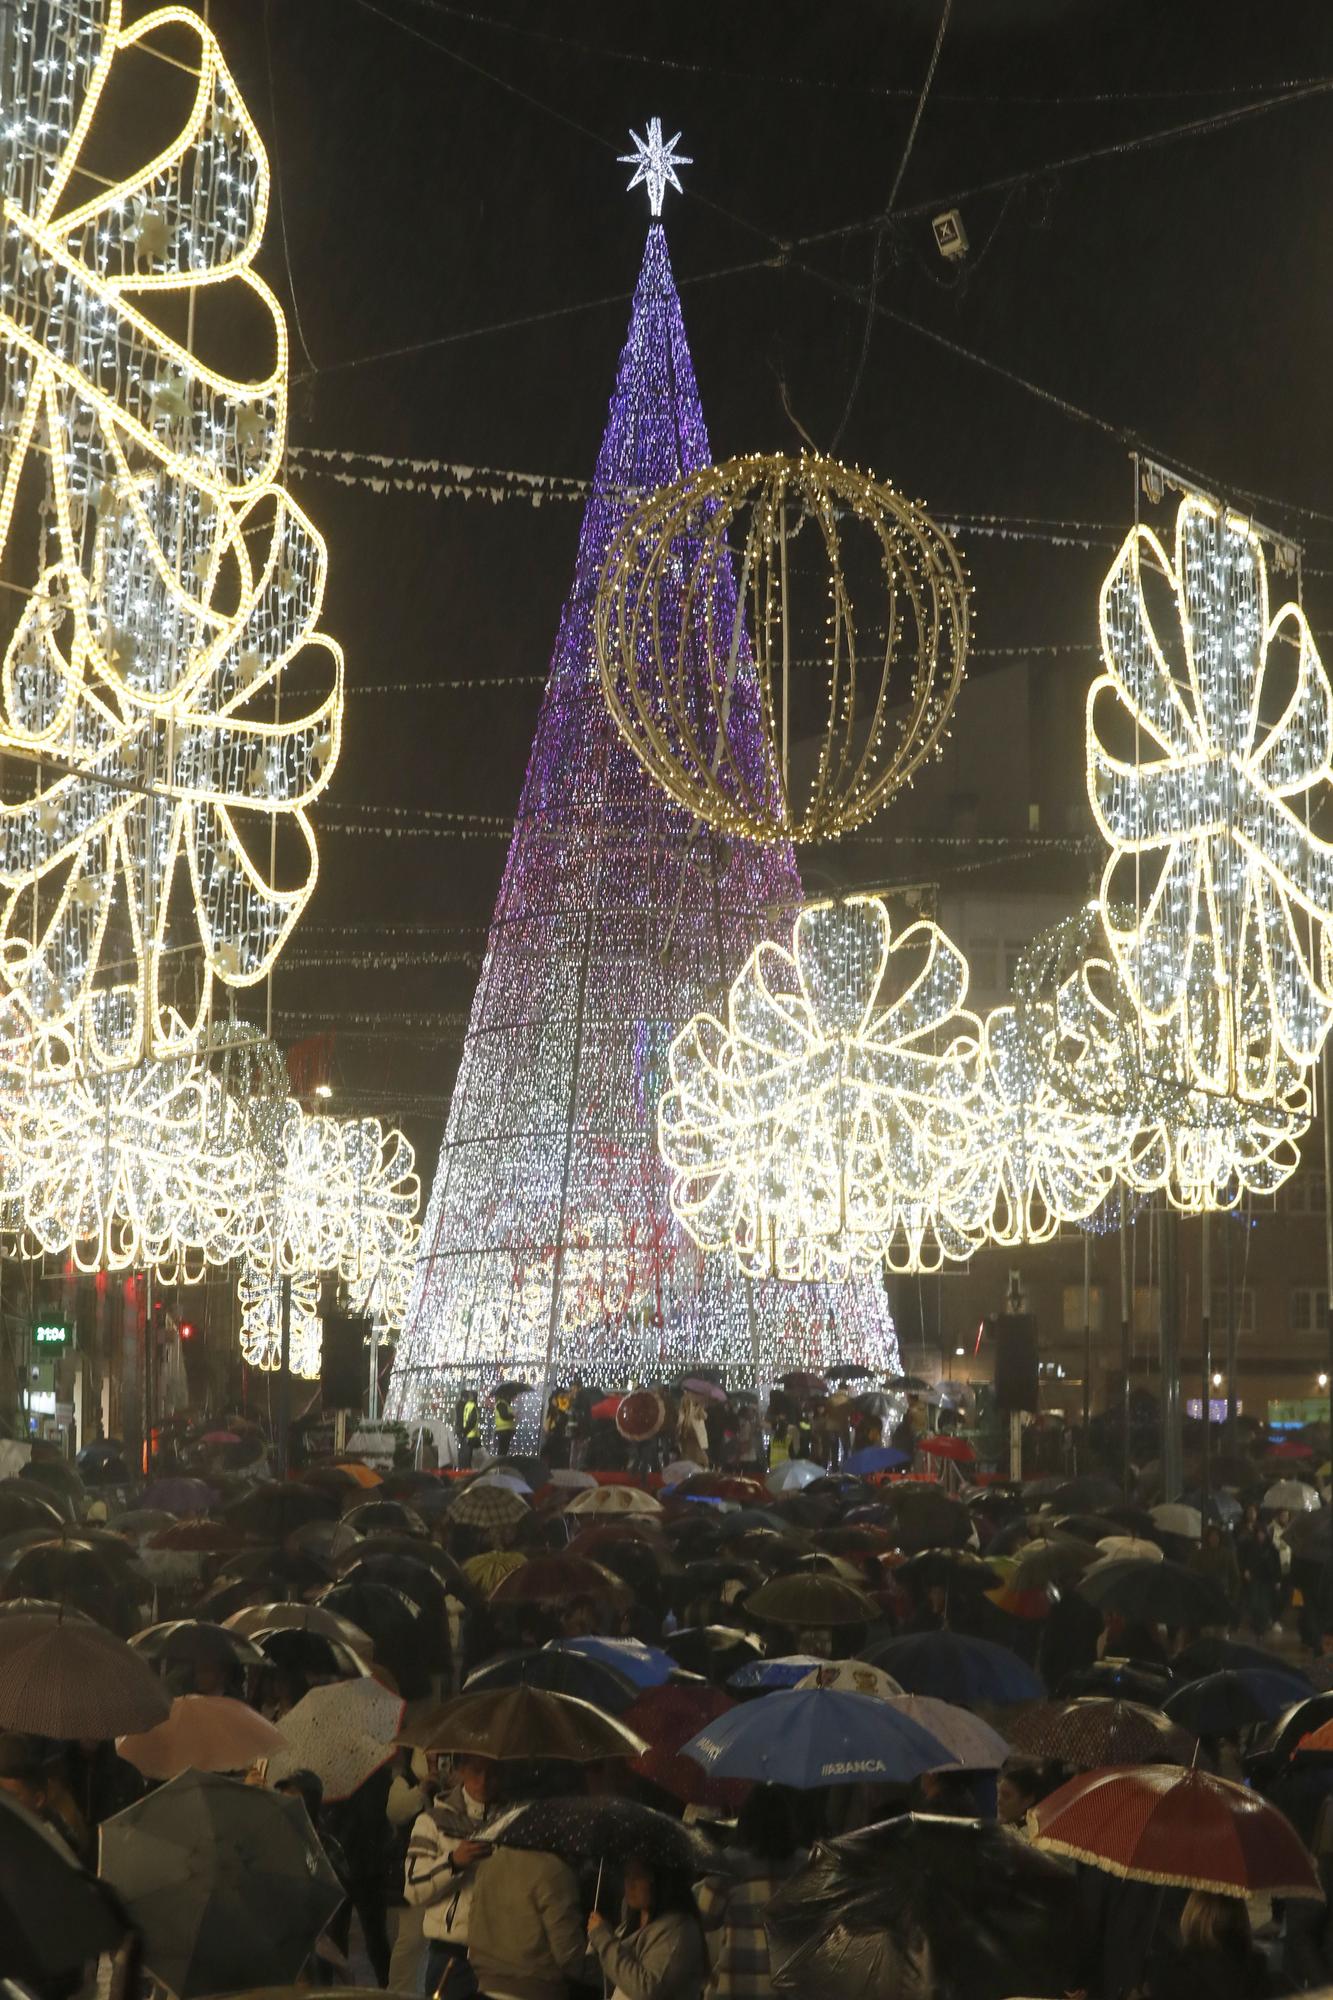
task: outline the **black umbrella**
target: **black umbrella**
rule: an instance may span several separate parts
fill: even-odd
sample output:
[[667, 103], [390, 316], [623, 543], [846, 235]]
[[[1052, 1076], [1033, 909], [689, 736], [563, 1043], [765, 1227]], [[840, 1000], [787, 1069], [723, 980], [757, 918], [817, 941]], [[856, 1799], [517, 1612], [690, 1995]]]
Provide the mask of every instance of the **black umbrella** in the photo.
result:
[[401, 1500], [373, 1500], [360, 1503], [344, 1515], [344, 1522], [362, 1536], [390, 1533], [429, 1538], [430, 1531], [422, 1515], [412, 1506]]
[[909, 1553], [936, 1547], [968, 1545], [973, 1531], [971, 1519], [963, 1503], [933, 1487], [919, 1484], [891, 1489], [891, 1499], [902, 1548]]
[[492, 1394], [496, 1397], [508, 1399], [521, 1394], [531, 1393], [531, 1385], [521, 1380], [508, 1380], [497, 1385]]
[[486, 1832], [493, 1844], [551, 1852], [569, 1861], [606, 1860], [622, 1865], [629, 1860], [695, 1877], [703, 1873], [714, 1850], [677, 1819], [627, 1798], [559, 1797], [522, 1804]]
[[19, 1615], [0, 1619], [0, 1728], [55, 1738], [104, 1739], [150, 1729], [170, 1715], [170, 1701], [150, 1668], [123, 1640], [89, 1620], [65, 1616]]
[[0, 1538], [27, 1528], [40, 1527], [57, 1534], [66, 1518], [52, 1498], [16, 1478], [0, 1479]]
[[764, 1655], [761, 1643], [749, 1633], [731, 1626], [682, 1627], [663, 1641], [663, 1647], [682, 1667], [724, 1686], [732, 1673]]
[[1066, 1512], [1108, 1510], [1124, 1504], [1124, 1490], [1117, 1483], [1099, 1475], [1086, 1475], [1063, 1483], [1046, 1496], [1046, 1504]]
[[360, 1627], [373, 1640], [376, 1661], [388, 1668], [405, 1700], [416, 1700], [430, 1692], [429, 1666], [425, 1654], [422, 1613], [413, 1601], [393, 1586], [369, 1580], [344, 1581], [329, 1586], [318, 1599], [326, 1608]]
[[889, 1995], [929, 1993], [937, 2000], [1003, 2000], [1009, 1995], [1058, 1996], [1078, 1985], [1075, 1872], [993, 1822], [909, 1814], [815, 1848], [810, 1861], [785, 1883], [764, 1913], [775, 1987], [806, 2000], [889, 2000]]
[[[74, 1605], [111, 1630], [127, 1638], [141, 1622], [133, 1584], [138, 1573], [86, 1539], [47, 1541], [24, 1550], [10, 1570], [4, 1586], [4, 1596], [40, 1597]], [[151, 1597], [151, 1590], [144, 1580], [142, 1594], [145, 1601]]]
[[266, 1541], [280, 1541], [296, 1527], [311, 1520], [336, 1518], [341, 1510], [338, 1498], [329, 1492], [307, 1485], [285, 1482], [267, 1482], [256, 1486], [224, 1508], [224, 1518], [244, 1533]]
[[402, 1532], [377, 1531], [364, 1537], [335, 1557], [335, 1569], [341, 1575], [359, 1561], [385, 1556], [402, 1556], [427, 1567], [444, 1582], [449, 1593], [465, 1604], [478, 1602], [477, 1588], [458, 1562], [435, 1541]]
[[143, 1940], [145, 1965], [181, 1999], [263, 1984], [295, 1981], [321, 1932], [344, 1897], [300, 1800], [212, 1773], [186, 1771], [103, 1824], [100, 1834], [100, 1873], [118, 1893]]
[[82, 1973], [87, 1963], [105, 1951], [114, 1951], [126, 1930], [103, 1887], [77, 1865], [64, 1844], [38, 1819], [0, 1789], [0, 1979], [16, 1982], [41, 1995]]
[[1225, 1626], [1229, 1621], [1229, 1606], [1215, 1582], [1178, 1563], [1114, 1558], [1094, 1566], [1080, 1580], [1078, 1590], [1099, 1609], [1116, 1611], [1126, 1618], [1164, 1624], [1171, 1630], [1186, 1625], [1196, 1628], [1208, 1625]]
[[71, 1519], [78, 1518], [86, 1495], [83, 1480], [73, 1466], [61, 1460], [43, 1458], [31, 1460], [21, 1468], [18, 1477], [21, 1481], [30, 1482], [41, 1489], [58, 1504]]
[[1062, 1700], [1082, 1696], [1104, 1696], [1160, 1709], [1174, 1686], [1168, 1670], [1155, 1664], [1111, 1657], [1092, 1662], [1067, 1674], [1052, 1692]]
[[1167, 1716], [1200, 1735], [1233, 1736], [1254, 1723], [1273, 1721], [1300, 1700], [1308, 1687], [1302, 1676], [1289, 1674], [1275, 1664], [1269, 1669], [1231, 1669], [1219, 1671], [1179, 1687], [1163, 1703]]
[[1175, 1678], [1183, 1683], [1229, 1669], [1244, 1668], [1272, 1669], [1277, 1666], [1285, 1673], [1300, 1673], [1293, 1663], [1255, 1645], [1211, 1635], [1197, 1639], [1172, 1657], [1172, 1671]]
[[168, 1664], [262, 1666], [266, 1659], [255, 1643], [237, 1631], [206, 1620], [187, 1618], [158, 1623], [134, 1635], [130, 1642], [134, 1651], [149, 1660]]
[[588, 1701], [612, 1715], [622, 1714], [636, 1700], [640, 1691], [628, 1678], [603, 1662], [576, 1653], [542, 1648], [501, 1654], [475, 1670], [465, 1682], [465, 1692], [523, 1685]]
[[998, 1589], [1002, 1581], [1001, 1575], [970, 1550], [961, 1548], [936, 1548], [923, 1551], [911, 1557], [896, 1569], [893, 1578], [917, 1594], [933, 1587], [985, 1591]]

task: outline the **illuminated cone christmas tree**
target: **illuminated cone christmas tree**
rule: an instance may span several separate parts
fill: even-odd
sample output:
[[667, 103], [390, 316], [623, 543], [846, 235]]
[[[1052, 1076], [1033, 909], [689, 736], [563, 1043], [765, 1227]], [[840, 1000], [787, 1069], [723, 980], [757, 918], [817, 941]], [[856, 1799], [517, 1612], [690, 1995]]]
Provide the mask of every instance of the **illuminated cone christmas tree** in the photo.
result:
[[[727, 1257], [705, 1258], [672, 1220], [655, 1134], [657, 1099], [669, 1082], [668, 1047], [681, 1026], [728, 987], [760, 936], [788, 934], [801, 889], [792, 849], [727, 840], [695, 822], [654, 786], [617, 735], [602, 696], [591, 630], [598, 575], [629, 498], [709, 462], [710, 450], [662, 225], [652, 222], [601, 450], [452, 1102], [395, 1373], [394, 1405], [404, 1413], [449, 1409], [460, 1382], [479, 1387], [508, 1375], [541, 1382], [653, 1380], [702, 1363], [725, 1367], [737, 1383], [845, 1359], [896, 1368], [897, 1349], [884, 1292], [874, 1280], [838, 1286], [747, 1284]], [[765, 757], [755, 692], [741, 683], [735, 701], [750, 700], [755, 760]]]

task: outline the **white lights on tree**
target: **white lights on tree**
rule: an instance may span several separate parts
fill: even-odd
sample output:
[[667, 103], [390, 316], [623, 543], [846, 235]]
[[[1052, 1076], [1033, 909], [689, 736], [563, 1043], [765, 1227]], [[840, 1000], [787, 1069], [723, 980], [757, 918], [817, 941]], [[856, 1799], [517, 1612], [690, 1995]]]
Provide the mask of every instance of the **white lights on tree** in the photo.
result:
[[[1333, 692], [1302, 610], [1290, 601], [1270, 616], [1267, 567], [1259, 536], [1243, 518], [1191, 493], [1177, 509], [1174, 561], [1151, 530], [1136, 526], [1118, 554], [1100, 594], [1104, 672], [1090, 689], [1087, 712], [1088, 789], [1095, 816], [1112, 850], [1101, 885], [1110, 943], [1134, 1003], [1152, 1028], [1170, 1031], [1187, 1084], [1221, 1097], [1272, 1107], [1287, 1094], [1292, 1073], [1314, 1061], [1332, 1018], [1327, 929], [1333, 910], [1333, 848], [1310, 829], [1329, 792]], [[1128, 924], [1113, 916], [1112, 902], [1131, 906]]]
[[[252, 985], [268, 972], [314, 886], [318, 856], [308, 810], [337, 762], [342, 722], [342, 662], [337, 647], [318, 631], [327, 568], [324, 543], [276, 480], [286, 435], [287, 335], [277, 300], [251, 267], [263, 233], [270, 186], [266, 154], [210, 30], [184, 7], [166, 7], [124, 28], [120, 0], [18, 0], [0, 102], [5, 107], [3, 281], [0, 285], [0, 555], [32, 580], [2, 652], [0, 747], [25, 774], [24, 794], [0, 805], [0, 950], [5, 976], [38, 1025], [73, 1027], [91, 1063], [132, 1063], [198, 1032], [214, 981]], [[194, 76], [179, 132], [160, 152], [111, 188], [82, 166], [110, 82], [135, 64], [161, 88]], [[169, 330], [225, 302], [268, 325], [272, 365], [255, 381], [219, 374]], [[323, 694], [279, 692], [288, 664], [323, 654]], [[165, 967], [189, 960], [194, 1002], [182, 1022], [180, 982], [167, 990]], [[131, 1003], [93, 1019], [92, 993], [118, 986]], [[286, 829], [276, 877], [270, 856], [279, 830]], [[117, 1025], [114, 1045], [98, 1037], [108, 1018]]]
[[981, 1023], [964, 1009], [968, 971], [962, 955], [933, 922], [917, 921], [894, 937], [887, 908], [879, 898], [861, 896], [809, 906], [797, 918], [790, 951], [769, 942], [756, 947], [729, 991], [726, 1024], [709, 1015], [696, 1016], [671, 1045], [671, 1085], [659, 1106], [659, 1143], [672, 1177], [670, 1201], [677, 1219], [705, 1250], [730, 1249], [747, 1275], [842, 1279], [890, 1260], [896, 1268], [920, 1268], [976, 1247], [965, 1226], [933, 1213], [940, 1157], [960, 1149], [981, 1075]]

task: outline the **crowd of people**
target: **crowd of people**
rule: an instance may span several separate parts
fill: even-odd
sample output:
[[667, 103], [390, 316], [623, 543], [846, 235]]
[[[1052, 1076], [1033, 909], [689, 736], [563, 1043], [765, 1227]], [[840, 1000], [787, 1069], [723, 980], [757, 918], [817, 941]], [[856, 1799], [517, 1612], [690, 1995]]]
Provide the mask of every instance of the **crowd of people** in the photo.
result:
[[[454, 1411], [461, 1465], [440, 1470], [327, 1461], [275, 1482], [264, 1437], [240, 1419], [200, 1430], [138, 1491], [109, 1451], [88, 1453], [81, 1473], [41, 1455], [0, 1488], [0, 1973], [32, 1993], [204, 1994], [290, 1984], [376, 1984], [397, 1992], [495, 2000], [751, 2000], [836, 1991], [847, 2000], [972, 2000], [1081, 1991], [1089, 2000], [1299, 1992], [1333, 1977], [1333, 1933], [1322, 1897], [1333, 1876], [1333, 1630], [1323, 1441], [1251, 1437], [1206, 1492], [1161, 1502], [1151, 1469], [1130, 1493], [1101, 1473], [1016, 1484], [985, 1475], [928, 1404], [869, 1391], [842, 1404], [790, 1389], [768, 1410], [695, 1384], [647, 1438], [644, 1415], [575, 1383], [549, 1400], [536, 1453], [519, 1450], [522, 1384], [487, 1404], [466, 1390]], [[72, 1920], [36, 1945], [22, 1926], [23, 1884], [49, 1861], [20, 1844], [35, 1822], [114, 1932], [85, 1955]], [[299, 1843], [299, 1886], [257, 1926], [238, 1977], [246, 1899], [279, 1863], [280, 1839]], [[228, 1877], [221, 1854], [242, 1799], [256, 1829], [233, 1838], [246, 1867]], [[214, 1831], [185, 1867], [193, 1821], [181, 1817], [186, 1792]], [[178, 1934], [194, 1897], [189, 1951]]]

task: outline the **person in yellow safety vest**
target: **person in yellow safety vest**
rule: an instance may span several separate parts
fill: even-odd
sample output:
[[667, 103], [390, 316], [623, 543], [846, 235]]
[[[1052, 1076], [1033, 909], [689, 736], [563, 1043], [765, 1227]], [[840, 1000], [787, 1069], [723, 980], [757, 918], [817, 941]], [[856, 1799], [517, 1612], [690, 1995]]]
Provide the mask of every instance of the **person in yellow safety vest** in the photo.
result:
[[455, 1429], [457, 1437], [460, 1467], [465, 1470], [471, 1467], [475, 1451], [481, 1445], [481, 1412], [474, 1392], [464, 1388], [458, 1399], [455, 1412]]
[[503, 1459], [510, 1454], [516, 1425], [516, 1419], [512, 1399], [497, 1394], [494, 1399], [494, 1423], [496, 1456]]

